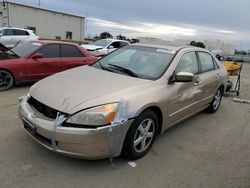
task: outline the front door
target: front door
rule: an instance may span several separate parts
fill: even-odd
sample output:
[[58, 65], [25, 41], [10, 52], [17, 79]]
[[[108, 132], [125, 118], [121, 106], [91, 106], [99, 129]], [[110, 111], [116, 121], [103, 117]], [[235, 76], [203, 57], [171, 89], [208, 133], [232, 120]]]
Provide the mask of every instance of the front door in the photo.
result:
[[29, 81], [36, 81], [46, 77], [62, 70], [62, 66], [60, 61], [59, 60], [60, 52], [59, 45], [57, 44], [47, 44], [34, 53], [39, 53], [43, 54], [43, 58], [38, 58], [36, 59], [32, 58], [32, 56], [26, 60], [26, 71], [27, 69], [26, 80]]
[[168, 123], [171, 127], [172, 124], [179, 122], [178, 121], [183, 119], [193, 113], [197, 111], [201, 108], [200, 103], [202, 96], [203, 85], [200, 79], [199, 74], [199, 67], [196, 53], [194, 52], [188, 52], [183, 55], [178, 63], [175, 72], [176, 75], [179, 72], [189, 72], [194, 74], [194, 78], [193, 81], [189, 82], [177, 82], [170, 84], [168, 89], [172, 91], [170, 97], [169, 95], [168, 112]]

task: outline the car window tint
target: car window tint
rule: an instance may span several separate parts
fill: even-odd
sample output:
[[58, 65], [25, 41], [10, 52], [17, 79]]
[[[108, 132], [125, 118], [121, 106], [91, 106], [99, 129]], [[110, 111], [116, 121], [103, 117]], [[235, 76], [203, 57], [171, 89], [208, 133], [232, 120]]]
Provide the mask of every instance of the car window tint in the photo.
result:
[[12, 29], [6, 29], [4, 30], [3, 31], [3, 35], [6, 36], [14, 35], [14, 30]]
[[65, 44], [61, 45], [61, 57], [84, 57], [83, 53], [75, 46], [73, 45], [63, 45]]
[[128, 45], [128, 43], [124, 42], [120, 42], [120, 47], [122, 47]]
[[109, 45], [114, 47], [112, 48], [120, 48], [120, 42], [112, 42], [114, 43], [111, 44]]
[[214, 66], [215, 64], [215, 69], [219, 69], [219, 66], [214, 58], [213, 57]]
[[215, 69], [214, 63], [213, 59], [211, 55], [205, 52], [198, 52], [200, 60], [201, 65], [201, 69], [203, 73], [204, 72], [210, 71]]
[[14, 35], [21, 35], [26, 36], [30, 34], [26, 31], [22, 30], [14, 30]]
[[180, 72], [189, 72], [195, 74], [193, 75], [198, 74], [199, 69], [198, 68], [198, 63], [197, 59], [196, 54], [195, 52], [189, 52], [183, 55], [178, 63], [178, 64], [175, 70], [176, 74]]
[[41, 48], [37, 53], [42, 53], [44, 56], [44, 58], [55, 58], [60, 57], [60, 52], [59, 45], [57, 44], [51, 44], [47, 45]]

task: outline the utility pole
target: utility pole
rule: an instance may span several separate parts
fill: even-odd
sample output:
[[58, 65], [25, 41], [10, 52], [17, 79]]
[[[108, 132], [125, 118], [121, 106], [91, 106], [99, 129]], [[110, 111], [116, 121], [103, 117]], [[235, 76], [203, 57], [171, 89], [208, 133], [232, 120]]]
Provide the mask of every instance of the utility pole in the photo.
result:
[[41, 5], [41, 0], [39, 0], [38, 5], [39, 3], [39, 8]]

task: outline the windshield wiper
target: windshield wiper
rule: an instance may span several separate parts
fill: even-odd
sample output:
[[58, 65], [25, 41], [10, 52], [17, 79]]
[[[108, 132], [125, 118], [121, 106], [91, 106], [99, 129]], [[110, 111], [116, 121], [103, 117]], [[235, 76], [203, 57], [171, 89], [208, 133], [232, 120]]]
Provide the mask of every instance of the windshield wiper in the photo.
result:
[[102, 64], [99, 60], [98, 63], [100, 66], [102, 70], [106, 70], [112, 72], [114, 72], [112, 70], [102, 65]]
[[134, 77], [138, 77], [138, 75], [131, 70], [121, 66], [108, 63], [107, 65], [111, 66], [112, 67], [119, 69], [118, 70], [127, 74]]

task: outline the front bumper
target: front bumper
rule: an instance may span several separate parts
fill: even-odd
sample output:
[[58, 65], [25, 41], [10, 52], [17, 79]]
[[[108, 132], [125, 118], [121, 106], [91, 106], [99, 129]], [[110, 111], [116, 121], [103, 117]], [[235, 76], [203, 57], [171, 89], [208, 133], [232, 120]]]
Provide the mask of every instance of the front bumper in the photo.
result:
[[[121, 124], [117, 125], [113, 125], [97, 128], [90, 129], [80, 128], [73, 128], [58, 126], [55, 132], [53, 128], [55, 120], [47, 118], [41, 114], [35, 109], [27, 103], [27, 97], [23, 97], [19, 102], [19, 116], [23, 123], [24, 128], [28, 135], [32, 137], [36, 141], [48, 149], [59, 153], [73, 157], [89, 159], [97, 159], [109, 157], [116, 157], [120, 155], [125, 137], [128, 130], [133, 120], [129, 120]], [[52, 147], [52, 143], [53, 133], [55, 137], [56, 148]]]

